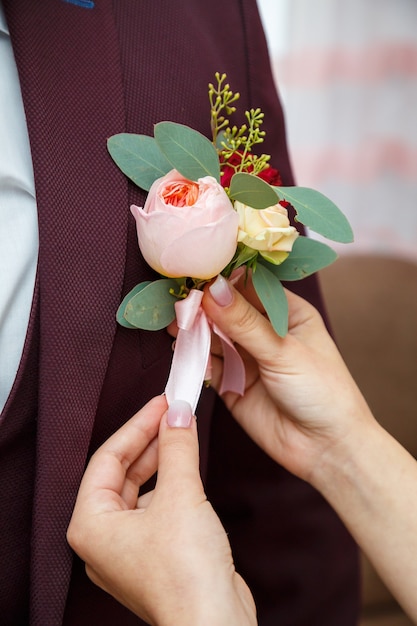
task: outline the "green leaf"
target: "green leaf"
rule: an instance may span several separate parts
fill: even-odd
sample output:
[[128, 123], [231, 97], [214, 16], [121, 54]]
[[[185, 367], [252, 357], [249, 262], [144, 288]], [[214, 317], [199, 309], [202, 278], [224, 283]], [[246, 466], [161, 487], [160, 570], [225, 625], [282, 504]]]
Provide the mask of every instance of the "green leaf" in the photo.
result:
[[140, 290], [129, 299], [125, 307], [123, 315], [126, 321], [133, 327], [148, 330], [161, 330], [170, 324], [175, 318], [175, 312], [174, 305], [177, 300], [175, 296], [170, 293], [170, 288], [176, 293], [178, 289], [178, 283], [173, 279], [161, 279], [150, 283]]
[[297, 220], [315, 232], [329, 239], [343, 243], [349, 243], [353, 241], [353, 234], [352, 229], [346, 217], [334, 203], [328, 198], [316, 190], [302, 187], [273, 187], [278, 195], [280, 199], [285, 199], [293, 205], [297, 214]]
[[230, 196], [234, 201], [238, 201], [254, 209], [263, 209], [277, 204], [277, 196], [273, 187], [257, 176], [242, 172], [234, 174], [231, 180], [230, 191]]
[[116, 319], [118, 323], [126, 328], [135, 329], [136, 327], [129, 323], [124, 316], [125, 309], [129, 301], [137, 294], [150, 284], [151, 284], [151, 281], [145, 281], [135, 286], [124, 298], [118, 308], [116, 315]]
[[295, 241], [292, 250], [286, 260], [281, 265], [272, 265], [268, 263], [260, 258], [258, 262], [263, 263], [280, 281], [293, 281], [302, 279], [320, 270], [334, 262], [337, 258], [336, 252], [331, 248], [325, 244], [308, 237], [300, 236]]
[[148, 191], [155, 180], [163, 176], [172, 169], [170, 162], [164, 157], [153, 137], [142, 135], [124, 133], [111, 136], [108, 140], [107, 144], [110, 155], [124, 174], [143, 190]]
[[157, 143], [161, 151], [175, 169], [188, 179], [195, 181], [200, 178], [208, 175], [214, 177], [219, 183], [220, 179], [220, 166], [217, 151], [211, 142], [202, 134], [186, 126], [172, 122], [161, 122], [155, 125], [154, 135]]
[[288, 330], [288, 304], [284, 290], [278, 278], [262, 264], [258, 263], [256, 269], [252, 275], [252, 279], [255, 290], [265, 309], [272, 325], [279, 336], [285, 336]]

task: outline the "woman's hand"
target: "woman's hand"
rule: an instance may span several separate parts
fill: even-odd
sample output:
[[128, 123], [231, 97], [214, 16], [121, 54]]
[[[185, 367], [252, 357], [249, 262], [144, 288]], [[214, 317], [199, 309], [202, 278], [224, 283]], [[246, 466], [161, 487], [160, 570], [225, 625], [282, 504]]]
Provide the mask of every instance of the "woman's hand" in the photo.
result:
[[[228, 540], [220, 521], [205, 496], [199, 473], [199, 458], [196, 425], [187, 402], [173, 403], [168, 412], [165, 397], [161, 396], [153, 399], [101, 447], [91, 459], [82, 481], [72, 519], [68, 531], [68, 542], [86, 563], [86, 571], [94, 582], [147, 622], [156, 626], [205, 626], [252, 626], [257, 623], [254, 603], [249, 589], [235, 570]], [[137, 497], [142, 486], [157, 469], [158, 475], [155, 491]]]
[[[415, 459], [378, 424], [347, 370], [317, 311], [303, 299], [289, 292], [289, 333], [284, 339], [276, 335], [267, 319], [221, 277], [207, 290], [203, 302], [207, 314], [220, 328], [245, 349], [247, 388], [243, 397], [225, 393], [224, 400], [236, 418], [254, 440], [272, 457], [294, 473], [312, 483], [332, 505], [361, 547], [366, 552], [384, 581], [413, 620], [417, 622], [417, 602], [415, 593], [417, 538], [417, 465]], [[214, 362], [214, 386], [218, 384], [223, 362], [219, 355]], [[250, 282], [244, 294], [256, 304]]]
[[[224, 394], [224, 400], [242, 426], [268, 454], [292, 472], [312, 483], [322, 492], [377, 567], [379, 573], [413, 619], [417, 620], [417, 605], [415, 593], [417, 538], [417, 465], [414, 459], [377, 424], [346, 368], [317, 311], [302, 299], [289, 292], [289, 332], [285, 339], [277, 336], [266, 317], [220, 277], [206, 292], [202, 302], [209, 317], [243, 349], [247, 375], [246, 395]], [[86, 471], [68, 532], [68, 542], [86, 563], [87, 572], [93, 581], [153, 626], [253, 626], [257, 623], [254, 602], [247, 585], [235, 571], [230, 546], [221, 523], [206, 498], [200, 478], [196, 426], [187, 402], [172, 403], [168, 411], [164, 396], [153, 399], [95, 453]], [[138, 497], [139, 489], [158, 468], [156, 490]], [[222, 370], [222, 357], [214, 348], [213, 385], [218, 386]], [[249, 284], [246, 296], [257, 304]]]
[[[254, 440], [274, 459], [293, 473], [314, 484], [319, 478], [318, 474], [325, 455], [339, 450], [341, 442], [348, 438], [355, 424], [373, 424], [374, 420], [362, 396], [347, 369], [319, 314], [313, 306], [291, 292], [287, 291], [289, 307], [289, 333], [283, 338], [278, 336], [266, 316], [262, 313], [250, 282], [245, 289], [241, 278], [238, 292], [221, 276], [207, 289], [202, 303], [208, 316], [234, 341], [241, 347], [246, 369], [246, 390], [243, 398], [228, 392], [222, 397], [236, 419]], [[212, 386], [218, 388], [223, 365], [220, 351], [214, 347]]]

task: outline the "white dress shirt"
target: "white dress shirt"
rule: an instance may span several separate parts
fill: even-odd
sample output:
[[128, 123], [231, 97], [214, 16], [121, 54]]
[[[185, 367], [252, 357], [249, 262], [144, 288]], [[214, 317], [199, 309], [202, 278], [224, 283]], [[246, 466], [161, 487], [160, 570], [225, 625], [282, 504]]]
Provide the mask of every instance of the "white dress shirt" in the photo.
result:
[[32, 162], [18, 75], [2, 4], [0, 0], [0, 413], [4, 407], [14, 381], [21, 357], [27, 329], [33, 295], [38, 251], [38, 225]]

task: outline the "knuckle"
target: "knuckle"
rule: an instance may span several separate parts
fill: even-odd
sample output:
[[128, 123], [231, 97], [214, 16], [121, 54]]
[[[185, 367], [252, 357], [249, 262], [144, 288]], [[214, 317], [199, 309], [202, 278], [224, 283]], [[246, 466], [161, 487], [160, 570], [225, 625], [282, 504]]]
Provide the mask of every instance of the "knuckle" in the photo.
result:
[[237, 331], [243, 331], [246, 333], [250, 332], [255, 329], [258, 325], [258, 313], [249, 303], [245, 303], [245, 306], [243, 306], [241, 311], [239, 311], [239, 315], [235, 321], [235, 326]]

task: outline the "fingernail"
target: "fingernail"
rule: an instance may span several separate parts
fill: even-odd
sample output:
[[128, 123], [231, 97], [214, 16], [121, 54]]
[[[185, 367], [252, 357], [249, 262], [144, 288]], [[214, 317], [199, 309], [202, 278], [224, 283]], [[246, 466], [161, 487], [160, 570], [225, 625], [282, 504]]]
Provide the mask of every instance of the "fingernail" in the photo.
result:
[[169, 406], [167, 414], [167, 422], [170, 427], [188, 428], [191, 424], [192, 418], [192, 412], [191, 407], [188, 402], [181, 400], [174, 400]]
[[230, 305], [233, 299], [233, 293], [227, 280], [222, 276], [218, 275], [215, 281], [209, 288], [209, 290], [213, 298], [218, 305], [224, 307]]

